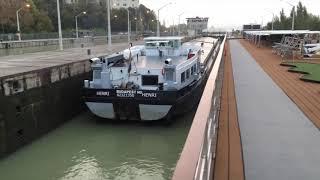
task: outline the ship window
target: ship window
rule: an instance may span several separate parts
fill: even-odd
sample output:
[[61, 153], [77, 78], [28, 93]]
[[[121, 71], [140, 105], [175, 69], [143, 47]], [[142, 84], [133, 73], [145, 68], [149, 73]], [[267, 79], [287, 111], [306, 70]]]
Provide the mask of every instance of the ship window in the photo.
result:
[[146, 45], [147, 48], [152, 47], [156, 47], [157, 46], [156, 42], [147, 42]]
[[173, 46], [173, 41], [169, 41], [168, 46], [173, 47], [174, 45]]
[[163, 42], [161, 42], [160, 41], [159, 46], [163, 47], [167, 45]]
[[178, 48], [180, 43], [178, 42], [180, 41], [176, 40], [174, 42], [174, 48]]
[[93, 73], [93, 79], [101, 79], [101, 70], [95, 70]]
[[170, 68], [167, 68], [163, 71], [165, 71], [165, 77], [166, 81], [174, 81], [174, 69]]
[[156, 75], [143, 75], [142, 78], [142, 84], [143, 86], [158, 85], [158, 76]]
[[186, 79], [189, 79], [190, 77], [190, 70], [189, 68], [186, 72]]
[[181, 73], [181, 83], [184, 83], [185, 81], [185, 72]]
[[197, 68], [195, 63], [193, 66], [195, 74], [197, 72]]
[[194, 73], [194, 66], [192, 66], [191, 69], [191, 75], [195, 74]]

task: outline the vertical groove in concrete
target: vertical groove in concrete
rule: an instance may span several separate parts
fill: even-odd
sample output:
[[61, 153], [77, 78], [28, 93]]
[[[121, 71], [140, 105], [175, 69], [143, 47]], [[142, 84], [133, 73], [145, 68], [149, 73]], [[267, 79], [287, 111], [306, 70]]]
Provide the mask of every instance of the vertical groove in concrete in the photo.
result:
[[[4, 111], [4, 105], [5, 107], [2, 88], [1, 86], [0, 88], [0, 157], [1, 157], [3, 153], [4, 154], [6, 150], [5, 150], [6, 148], [5, 143], [6, 145], [5, 138], [5, 128]], [[1, 85], [1, 83], [0, 81], [0, 87]]]
[[298, 180], [303, 179], [314, 180], [318, 180], [320, 176], [319, 166], [320, 162], [319, 150], [320, 148], [320, 133], [317, 129], [297, 106], [291, 100], [272, 80], [261, 68], [250, 55], [241, 45], [238, 41], [231, 41], [230, 43], [236, 94], [238, 111], [238, 115], [241, 132], [245, 174], [247, 180], [259, 180], [282, 179]]
[[217, 147], [217, 151], [215, 163], [214, 180], [243, 180], [244, 178], [242, 151], [240, 135], [240, 130], [238, 124], [237, 111], [234, 88], [234, 84], [232, 72], [232, 65], [231, 61], [230, 56], [229, 46], [227, 44], [227, 52], [226, 57], [224, 63], [224, 73], [222, 93], [221, 100], [221, 107], [219, 119], [218, 142]]

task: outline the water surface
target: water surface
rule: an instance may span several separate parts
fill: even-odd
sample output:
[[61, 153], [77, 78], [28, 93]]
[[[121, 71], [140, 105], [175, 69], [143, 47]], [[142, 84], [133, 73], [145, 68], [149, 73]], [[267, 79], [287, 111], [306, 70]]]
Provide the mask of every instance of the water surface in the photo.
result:
[[20, 180], [24, 179], [37, 180], [144, 180], [167, 180], [171, 177], [193, 119], [194, 111], [182, 117], [177, 118], [173, 124], [169, 126], [158, 124], [132, 123], [99, 123], [89, 112], [82, 114], [40, 139], [12, 154], [8, 157], [0, 160], [0, 179], [7, 180]]

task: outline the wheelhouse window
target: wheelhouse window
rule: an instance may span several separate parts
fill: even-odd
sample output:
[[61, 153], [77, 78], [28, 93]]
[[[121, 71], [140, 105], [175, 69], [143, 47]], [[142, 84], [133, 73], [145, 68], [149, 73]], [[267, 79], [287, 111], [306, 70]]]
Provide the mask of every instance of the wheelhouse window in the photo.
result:
[[174, 40], [174, 46], [173, 44], [174, 48], [177, 48], [181, 46], [181, 42], [180, 44], [179, 40]]
[[172, 68], [165, 68], [164, 70], [165, 80], [168, 81], [174, 81], [174, 74], [175, 70]]
[[192, 66], [191, 69], [191, 75], [193, 75], [195, 71], [194, 70], [194, 66]]
[[149, 41], [151, 42], [146, 42], [146, 47], [149, 48], [155, 47], [158, 45], [156, 44], [158, 43], [154, 42]]
[[142, 85], [145, 86], [151, 86], [158, 85], [158, 76], [156, 75], [143, 75], [142, 78]]
[[101, 70], [94, 70], [93, 73], [93, 79], [101, 79]]
[[193, 65], [194, 73], [197, 73], [197, 68], [196, 64]]
[[186, 72], [186, 79], [189, 79], [190, 77], [190, 70], [189, 68]]
[[164, 42], [160, 42], [159, 45], [161, 47], [165, 47], [166, 45], [166, 43]]
[[185, 72], [181, 73], [181, 83], [184, 83], [185, 81]]

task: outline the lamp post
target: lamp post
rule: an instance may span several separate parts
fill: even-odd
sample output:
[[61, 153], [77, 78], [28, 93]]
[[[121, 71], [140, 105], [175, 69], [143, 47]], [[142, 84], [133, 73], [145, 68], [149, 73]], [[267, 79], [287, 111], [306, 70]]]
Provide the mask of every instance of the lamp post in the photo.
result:
[[107, 13], [108, 25], [108, 45], [110, 48], [112, 44], [111, 37], [111, 30], [110, 15], [110, 0], [106, 0], [107, 9]]
[[137, 35], [138, 27], [138, 18], [136, 17], [134, 18], [136, 26], [135, 27], [135, 35]]
[[272, 30], [274, 30], [274, 13], [272, 13], [273, 17], [272, 15]]
[[180, 36], [180, 19], [181, 15], [185, 14], [184, 13], [184, 12], [178, 15], [179, 18], [178, 23], [178, 36]]
[[62, 52], [63, 49], [62, 34], [61, 25], [60, 10], [59, 0], [57, 0], [57, 12], [58, 24], [59, 38], [59, 47]]
[[128, 23], [128, 43], [130, 44], [131, 39], [130, 26], [130, 12], [128, 7], [127, 9]]
[[174, 36], [175, 32], [175, 27], [174, 18], [172, 18], [172, 36]]
[[[21, 41], [21, 37], [20, 26], [19, 17], [19, 13], [24, 7], [19, 8], [16, 12], [17, 24], [17, 29], [18, 37], [19, 41]], [[24, 6], [28, 8], [32, 7], [31, 6], [30, 4], [27, 4]]]
[[82, 12], [79, 14], [75, 16], [76, 28], [76, 38], [78, 39], [79, 36], [78, 31], [78, 21], [77, 21], [79, 16], [83, 14], [85, 15], [86, 14], [85, 10], [84, 12]]
[[160, 10], [173, 3], [170, 3], [172, 2], [165, 4], [165, 5], [158, 9], [158, 14], [157, 29], [157, 36], [160, 37], [160, 19], [159, 14], [160, 16]]
[[272, 14], [272, 22], [271, 27], [272, 25], [271, 29], [274, 30], [274, 13], [272, 11], [268, 10], [265, 10], [269, 13]]
[[295, 6], [289, 2], [288, 1], [280, 0], [281, 1], [285, 2], [289, 5], [293, 7], [292, 21], [292, 30], [294, 30], [294, 26], [295, 14]]
[[154, 21], [156, 21], [152, 19], [151, 22], [152, 22], [151, 25], [151, 31], [155, 30], [154, 27]]

